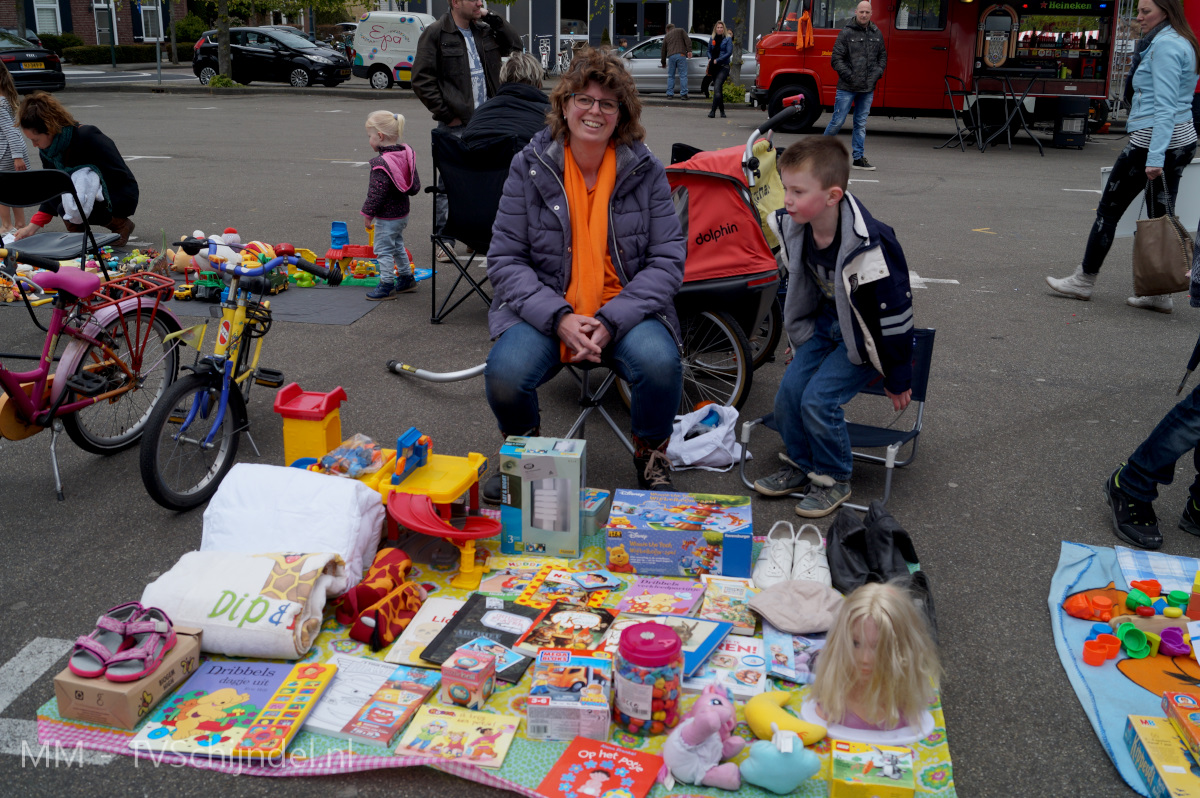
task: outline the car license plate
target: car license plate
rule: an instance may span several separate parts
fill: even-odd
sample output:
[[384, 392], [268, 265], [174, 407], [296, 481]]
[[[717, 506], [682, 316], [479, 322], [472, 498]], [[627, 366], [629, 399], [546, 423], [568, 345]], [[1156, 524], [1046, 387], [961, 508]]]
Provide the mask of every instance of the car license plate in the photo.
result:
[[343, 69], [339, 71], [339, 74], [344, 77], [350, 77], [352, 70], [347, 68], [348, 69]]
[[30, 70], [37, 69], [44, 69], [44, 62], [39, 61], [33, 62], [27, 62], [21, 62], [22, 69]]

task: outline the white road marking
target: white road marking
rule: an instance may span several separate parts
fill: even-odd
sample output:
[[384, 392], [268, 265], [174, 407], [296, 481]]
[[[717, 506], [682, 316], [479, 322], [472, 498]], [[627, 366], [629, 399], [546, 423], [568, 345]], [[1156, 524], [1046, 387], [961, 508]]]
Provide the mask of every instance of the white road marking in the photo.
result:
[[[73, 641], [38, 637], [28, 644], [13, 658], [0, 667], [0, 714], [60, 659], [72, 649]], [[0, 719], [0, 754], [19, 756], [23, 754], [36, 756], [42, 748], [37, 742], [37, 721], [21, 719]], [[74, 760], [87, 764], [107, 764], [115, 759], [115, 755], [81, 750]], [[67, 756], [75, 753], [67, 748]]]
[[876, 179], [849, 179], [848, 182], [851, 183], [861, 182], [862, 183], [879, 183], [880, 181]]
[[145, 159], [171, 159], [173, 156], [151, 156], [136, 155], [132, 156], [123, 156], [125, 161], [131, 161]]
[[1074, 189], [1064, 188], [1061, 190], [1068, 192], [1092, 193], [1101, 194], [1102, 192], [1101, 190], [1093, 189]]
[[108, 74], [102, 70], [87, 70], [67, 69], [63, 69], [64, 75], [85, 75]]
[[340, 113], [344, 112], [343, 110], [339, 109], [335, 109], [333, 110], [327, 110], [321, 111], [319, 112], [326, 113]]
[[928, 284], [945, 284], [960, 285], [959, 281], [955, 279], [933, 278], [924, 278], [915, 272], [910, 270], [909, 275], [911, 288], [925, 289]]
[[370, 162], [346, 161], [338, 160], [334, 160], [330, 163], [339, 164], [347, 164], [358, 167], [359, 166], [366, 165]]
[[97, 105], [72, 105], [71, 108], [99, 108], [103, 106]]
[[213, 106], [209, 106], [207, 107], [188, 107], [187, 110], [214, 110], [219, 107]]

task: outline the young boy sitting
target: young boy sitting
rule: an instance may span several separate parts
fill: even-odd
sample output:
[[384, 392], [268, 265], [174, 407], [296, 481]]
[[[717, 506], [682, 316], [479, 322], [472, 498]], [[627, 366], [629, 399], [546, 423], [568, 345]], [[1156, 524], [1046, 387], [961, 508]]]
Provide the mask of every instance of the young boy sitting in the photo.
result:
[[847, 190], [850, 161], [845, 145], [833, 137], [811, 136], [790, 146], [777, 161], [785, 191], [785, 208], [776, 215], [789, 269], [789, 282], [784, 309], [784, 324], [794, 355], [783, 377], [775, 399], [774, 415], [786, 447], [781, 470], [754, 483], [759, 494], [780, 497], [797, 491], [806, 494], [794, 512], [811, 519], [828, 515], [849, 498], [853, 458], [842, 407], [878, 374], [882, 374], [886, 392], [898, 412], [910, 403], [914, 321], [908, 272], [904, 255], [892, 229], [874, 219]]

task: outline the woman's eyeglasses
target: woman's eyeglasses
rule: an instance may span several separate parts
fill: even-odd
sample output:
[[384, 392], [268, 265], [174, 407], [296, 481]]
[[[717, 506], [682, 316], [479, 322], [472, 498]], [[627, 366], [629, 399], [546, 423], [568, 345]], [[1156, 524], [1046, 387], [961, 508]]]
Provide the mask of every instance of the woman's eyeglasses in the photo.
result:
[[574, 104], [581, 110], [589, 110], [598, 103], [600, 110], [607, 115], [612, 115], [617, 113], [620, 107], [620, 102], [608, 99], [597, 99], [587, 94], [577, 93], [569, 95], [573, 100]]

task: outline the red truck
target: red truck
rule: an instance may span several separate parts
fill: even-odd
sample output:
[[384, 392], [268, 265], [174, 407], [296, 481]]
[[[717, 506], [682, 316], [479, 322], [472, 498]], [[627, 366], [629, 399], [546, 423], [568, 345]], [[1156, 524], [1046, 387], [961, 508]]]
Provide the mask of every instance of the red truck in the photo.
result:
[[[874, 0], [873, 22], [880, 28], [887, 48], [887, 67], [875, 88], [871, 113], [888, 116], [935, 116], [962, 108], [963, 97], [949, 98], [946, 88], [970, 93], [966, 102], [973, 103], [977, 89], [984, 118], [1002, 115], [1005, 78], [1018, 98], [1028, 89], [1025, 118], [1030, 122], [1060, 119], [1067, 113], [1078, 114], [1081, 106], [1097, 125], [1107, 119], [1110, 82], [1114, 59], [1124, 61], [1132, 50], [1126, 23], [1118, 18], [1118, 0], [1011, 0], [1008, 4], [954, 0]], [[771, 116], [782, 110], [785, 97], [804, 94], [806, 111], [792, 122], [788, 132], [809, 131], [825, 109], [833, 106], [838, 78], [830, 63], [832, 48], [839, 32], [853, 18], [857, 0], [783, 0], [781, 13], [772, 31], [760, 38], [756, 52], [758, 71], [751, 99]], [[1085, 98], [1066, 103], [1062, 98]]]

